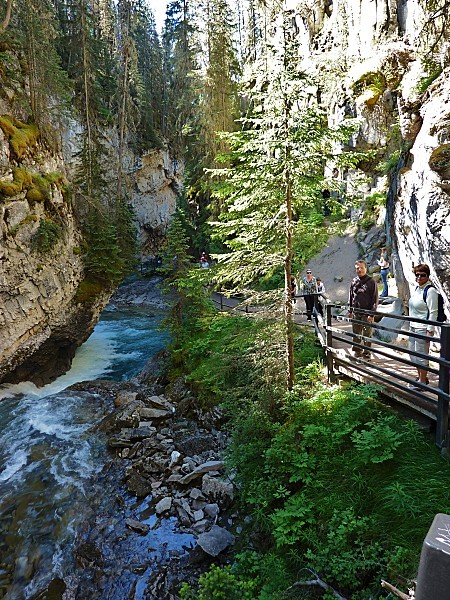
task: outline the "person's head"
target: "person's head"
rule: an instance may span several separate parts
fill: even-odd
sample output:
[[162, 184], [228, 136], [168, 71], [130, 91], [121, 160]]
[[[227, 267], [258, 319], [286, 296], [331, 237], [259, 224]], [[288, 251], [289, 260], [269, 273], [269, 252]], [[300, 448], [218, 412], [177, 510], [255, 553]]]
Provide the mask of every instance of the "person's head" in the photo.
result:
[[358, 277], [364, 277], [367, 273], [367, 264], [365, 260], [357, 260], [355, 263], [355, 270]]
[[417, 284], [421, 286], [428, 282], [428, 281], [430, 274], [430, 269], [428, 265], [426, 264], [421, 263], [413, 268], [413, 270], [416, 280]]
[[312, 272], [309, 268], [306, 272], [306, 276], [308, 280], [311, 280], [312, 278]]
[[319, 285], [321, 283], [321, 279], [318, 277], [316, 277], [316, 281]]

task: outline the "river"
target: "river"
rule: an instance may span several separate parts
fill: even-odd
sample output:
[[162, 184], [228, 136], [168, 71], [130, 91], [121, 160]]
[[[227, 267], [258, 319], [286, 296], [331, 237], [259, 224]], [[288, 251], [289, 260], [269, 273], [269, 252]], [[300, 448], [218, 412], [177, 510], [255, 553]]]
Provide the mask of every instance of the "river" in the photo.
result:
[[[141, 370], [147, 360], [166, 345], [167, 334], [159, 329], [163, 311], [135, 308], [128, 310], [105, 310], [92, 335], [77, 351], [70, 371], [44, 387], [38, 388], [29, 382], [0, 386], [0, 598], [15, 600], [34, 598], [62, 598], [77, 568], [73, 550], [74, 540], [85, 532], [99, 526], [98, 513], [106, 515], [102, 525], [106, 530], [118, 527], [115, 491], [109, 492], [107, 486], [115, 487], [117, 474], [105, 471], [105, 465], [111, 465], [102, 437], [92, 429], [111, 408], [111, 400], [93, 392], [81, 392], [66, 389], [77, 382], [100, 379], [120, 381], [128, 379]], [[118, 548], [108, 548], [112, 565], [117, 562], [114, 585], [101, 582], [89, 588], [89, 598], [121, 598], [123, 593], [137, 599], [143, 597], [143, 581], [132, 581], [132, 568], [125, 577], [122, 564], [113, 557]], [[190, 542], [189, 535], [176, 540], [173, 525], [168, 521], [160, 530], [158, 539], [152, 541], [154, 558], [158, 559], [158, 548], [162, 545], [165, 551]], [[138, 554], [144, 541], [135, 536], [126, 540], [126, 552]], [[73, 592], [71, 597], [83, 597], [77, 582], [78, 593]], [[132, 586], [135, 595], [128, 595]]]

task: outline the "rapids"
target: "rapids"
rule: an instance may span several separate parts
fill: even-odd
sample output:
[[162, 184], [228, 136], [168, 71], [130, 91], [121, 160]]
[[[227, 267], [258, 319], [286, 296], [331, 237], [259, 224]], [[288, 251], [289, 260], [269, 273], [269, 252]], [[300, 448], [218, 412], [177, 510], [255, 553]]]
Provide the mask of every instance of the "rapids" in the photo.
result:
[[[129, 379], [141, 369], [150, 357], [165, 346], [168, 335], [159, 328], [163, 312], [145, 308], [133, 308], [128, 310], [106, 309], [90, 338], [78, 349], [70, 371], [41, 389], [29, 382], [0, 386], [0, 598], [11, 600], [47, 597], [43, 592], [50, 583], [53, 593], [49, 597], [60, 599], [77, 568], [73, 550], [74, 541], [96, 527], [103, 529], [106, 553], [117, 568], [105, 566], [105, 572], [113, 577], [113, 582], [84, 582], [81, 586], [91, 598], [120, 598], [133, 587], [136, 600], [145, 587], [142, 579], [136, 580], [135, 570], [124, 568], [143, 551], [144, 539], [137, 535], [125, 536], [121, 549], [109, 545], [108, 537], [112, 530], [122, 528], [127, 506], [120, 513], [115, 492], [120, 475], [111, 464], [101, 435], [93, 428], [111, 409], [111, 399], [92, 391], [79, 391], [66, 389], [77, 382], [104, 379], [119, 381]], [[179, 551], [182, 545], [190, 543], [192, 536], [176, 533], [169, 519], [152, 537], [152, 549], [145, 548], [145, 555], [157, 560], [161, 551]], [[99, 521], [99, 514], [104, 515], [104, 521]]]

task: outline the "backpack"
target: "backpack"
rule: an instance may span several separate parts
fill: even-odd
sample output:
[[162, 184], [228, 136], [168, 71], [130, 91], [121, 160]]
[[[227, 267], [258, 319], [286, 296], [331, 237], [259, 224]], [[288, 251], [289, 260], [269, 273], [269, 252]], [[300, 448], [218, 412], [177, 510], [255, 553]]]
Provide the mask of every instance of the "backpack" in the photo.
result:
[[[446, 315], [444, 309], [444, 303], [442, 295], [438, 292], [438, 312], [437, 316], [436, 321], [441, 322], [445, 322], [446, 320]], [[423, 299], [426, 304], [426, 302], [427, 295], [429, 287], [433, 287], [435, 286], [429, 285], [424, 288], [423, 293]]]

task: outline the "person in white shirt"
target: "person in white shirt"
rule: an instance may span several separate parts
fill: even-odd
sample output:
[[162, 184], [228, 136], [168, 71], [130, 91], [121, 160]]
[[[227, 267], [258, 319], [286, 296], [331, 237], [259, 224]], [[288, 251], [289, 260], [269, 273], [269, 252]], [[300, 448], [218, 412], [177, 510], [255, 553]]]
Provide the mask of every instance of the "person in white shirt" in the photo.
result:
[[383, 290], [379, 297], [388, 297], [388, 285], [387, 281], [389, 270], [390, 264], [387, 258], [386, 253], [386, 249], [382, 247], [380, 258], [377, 262], [381, 269], [380, 272], [381, 278], [383, 285]]
[[[429, 283], [430, 270], [429, 266], [425, 264], [419, 264], [413, 268], [415, 275], [417, 285], [411, 295], [409, 302], [409, 316], [414, 318], [435, 321], [437, 320], [438, 308], [438, 294], [435, 288]], [[409, 338], [409, 350], [415, 351], [424, 354], [428, 354], [431, 340], [434, 334], [435, 327], [430, 324], [415, 322], [410, 322], [410, 332], [425, 335], [430, 339], [419, 339], [412, 337]], [[411, 362], [416, 365], [418, 376], [418, 381], [424, 384], [429, 383], [427, 375], [427, 371], [424, 367], [428, 367], [429, 361], [425, 359], [410, 354]], [[424, 289], [429, 286], [426, 296], [426, 301], [424, 301]]]

